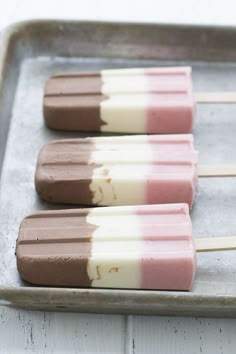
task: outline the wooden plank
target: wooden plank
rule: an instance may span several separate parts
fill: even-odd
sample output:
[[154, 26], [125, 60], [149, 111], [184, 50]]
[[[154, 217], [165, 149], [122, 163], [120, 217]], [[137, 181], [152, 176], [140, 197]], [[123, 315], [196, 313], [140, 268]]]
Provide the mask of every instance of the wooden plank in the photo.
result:
[[177, 318], [169, 317], [140, 317], [134, 316], [133, 321], [133, 351], [130, 353], [141, 354], [145, 353], [152, 354], [162, 353], [165, 354], [173, 354], [186, 353], [190, 354], [199, 353], [212, 353], [216, 354], [229, 353], [235, 353], [235, 332], [236, 320], [217, 319], [187, 318], [181, 317]]
[[31, 311], [24, 311], [5, 308], [0, 308], [0, 354], [23, 353], [45, 353], [43, 354], [55, 353], [124, 353], [125, 316], [84, 314], [68, 313], [50, 313]]

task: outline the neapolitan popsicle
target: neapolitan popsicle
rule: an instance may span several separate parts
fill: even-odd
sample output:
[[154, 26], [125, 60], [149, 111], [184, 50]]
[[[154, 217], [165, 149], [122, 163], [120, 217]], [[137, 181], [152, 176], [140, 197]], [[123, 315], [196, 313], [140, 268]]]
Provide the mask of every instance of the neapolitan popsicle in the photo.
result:
[[44, 94], [44, 116], [47, 126], [53, 129], [64, 130], [139, 133], [162, 133], [166, 134], [173, 133], [188, 133], [192, 130], [195, 107], [192, 85], [191, 67], [168, 67], [166, 68], [149, 68], [104, 70], [97, 72], [88, 72], [61, 74], [53, 76], [46, 83]]
[[173, 203], [185, 202], [191, 206], [198, 188], [197, 163], [197, 154], [194, 148], [192, 135], [176, 135], [156, 136], [136, 136], [106, 137], [60, 140], [48, 143], [42, 149], [39, 155], [36, 169], [35, 180], [36, 189], [41, 198], [49, 202], [104, 206], [111, 205], [129, 205]]
[[23, 220], [20, 227], [16, 250], [18, 271], [23, 279], [33, 284], [42, 285], [119, 288], [144, 289], [191, 290], [196, 267], [196, 254], [192, 237], [192, 227], [187, 204], [172, 204], [170, 205], [155, 205], [63, 210], [38, 212], [27, 217]]

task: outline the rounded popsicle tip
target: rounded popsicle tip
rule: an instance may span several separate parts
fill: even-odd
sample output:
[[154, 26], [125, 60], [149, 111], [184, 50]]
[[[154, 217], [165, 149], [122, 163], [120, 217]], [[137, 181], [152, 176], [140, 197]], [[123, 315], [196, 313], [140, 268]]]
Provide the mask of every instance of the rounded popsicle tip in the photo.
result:
[[22, 279], [28, 282], [33, 283], [34, 283], [32, 277], [30, 273], [31, 265], [29, 261], [29, 258], [25, 256], [24, 249], [22, 253], [22, 249], [21, 244], [25, 237], [25, 226], [27, 226], [27, 220], [30, 219], [30, 215], [29, 215], [23, 219], [20, 225], [18, 233], [18, 237], [16, 241], [16, 248], [15, 252], [16, 258], [17, 268], [20, 275]]
[[41, 198], [46, 201], [50, 201], [51, 197], [50, 196], [50, 186], [53, 182], [52, 178], [50, 178], [50, 176], [45, 170], [43, 167], [44, 163], [44, 160], [45, 150], [47, 150], [47, 146], [45, 145], [41, 150], [38, 157], [35, 174], [35, 188], [37, 192], [40, 197]]
[[57, 126], [57, 121], [56, 116], [55, 107], [52, 106], [51, 101], [51, 97], [49, 97], [51, 92], [51, 85], [53, 78], [54, 77], [49, 77], [45, 83], [44, 89], [43, 104], [43, 113], [45, 124], [46, 124], [48, 128], [54, 129], [58, 129]]

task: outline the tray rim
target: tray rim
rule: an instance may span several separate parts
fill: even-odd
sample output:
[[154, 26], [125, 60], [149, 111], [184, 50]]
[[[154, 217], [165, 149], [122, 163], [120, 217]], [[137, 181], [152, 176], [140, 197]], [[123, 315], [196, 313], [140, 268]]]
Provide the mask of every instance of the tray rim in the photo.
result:
[[[130, 290], [114, 289], [102, 289], [68, 288], [40, 287], [29, 286], [16, 287], [0, 286], [0, 306], [38, 310], [69, 311], [99, 313], [155, 315], [172, 315], [193, 316], [193, 314], [209, 317], [236, 317], [236, 295], [218, 295], [198, 294], [189, 292], [167, 291]], [[236, 34], [236, 26], [212, 25], [181, 24], [145, 22], [137, 22], [102, 20], [95, 21], [89, 20], [42, 19], [35, 19], [16, 22], [2, 29], [0, 33], [0, 96], [4, 77], [4, 72], [11, 42], [15, 33], [21, 35], [26, 29], [38, 26], [48, 26], [49, 28], [56, 25], [71, 25], [78, 26], [82, 24], [103, 25], [119, 25], [162, 28], [180, 29], [211, 30], [232, 31]], [[145, 295], [149, 297], [149, 303], [141, 301]], [[176, 299], [178, 299], [180, 309], [176, 309]], [[198, 301], [198, 308], [192, 309], [192, 308]], [[95, 297], [99, 298], [99, 303], [95, 303]], [[126, 303], [132, 303], [132, 307], [126, 305]], [[68, 306], [67, 302], [68, 297], [70, 302]]]

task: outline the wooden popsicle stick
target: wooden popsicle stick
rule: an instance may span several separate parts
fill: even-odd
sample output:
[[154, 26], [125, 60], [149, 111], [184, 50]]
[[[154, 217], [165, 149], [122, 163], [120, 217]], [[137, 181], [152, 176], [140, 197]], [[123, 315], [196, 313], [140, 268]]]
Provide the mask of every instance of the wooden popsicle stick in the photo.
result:
[[236, 92], [198, 92], [194, 94], [195, 100], [198, 103], [236, 103]]
[[236, 165], [199, 165], [198, 168], [198, 176], [201, 177], [232, 177], [236, 176]]
[[195, 238], [194, 241], [195, 247], [197, 252], [210, 252], [217, 251], [232, 250], [236, 250], [236, 236], [232, 236], [228, 237], [219, 237], [199, 238]]

